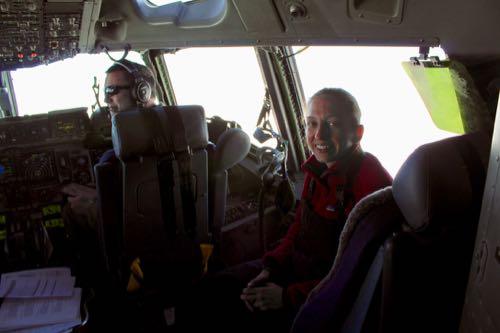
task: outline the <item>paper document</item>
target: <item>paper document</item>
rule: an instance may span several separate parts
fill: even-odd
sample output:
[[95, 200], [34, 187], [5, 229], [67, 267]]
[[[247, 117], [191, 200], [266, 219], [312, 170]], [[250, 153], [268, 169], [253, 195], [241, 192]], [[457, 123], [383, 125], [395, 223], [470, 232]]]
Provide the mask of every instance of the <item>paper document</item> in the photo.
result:
[[75, 282], [75, 278], [71, 276], [69, 268], [51, 268], [47, 269], [43, 269], [6, 273], [2, 274], [0, 284], [0, 297], [9, 298], [38, 297], [50, 297], [71, 296], [73, 293], [73, 287]]
[[76, 320], [73, 322], [64, 323], [58, 324], [53, 324], [41, 326], [36, 326], [28, 328], [17, 330], [9, 330], [9, 333], [52, 333], [71, 332], [71, 329], [76, 326], [80, 324], [81, 322], [80, 320]]
[[5, 298], [0, 308], [0, 332], [5, 331], [10, 331], [22, 329], [34, 328], [34, 326], [39, 326], [53, 324], [61, 324], [65, 323], [69, 325], [75, 326], [74, 323], [79, 324], [81, 321], [80, 314], [81, 288], [74, 288], [74, 294], [70, 297], [34, 298], [27, 299], [19, 298]]

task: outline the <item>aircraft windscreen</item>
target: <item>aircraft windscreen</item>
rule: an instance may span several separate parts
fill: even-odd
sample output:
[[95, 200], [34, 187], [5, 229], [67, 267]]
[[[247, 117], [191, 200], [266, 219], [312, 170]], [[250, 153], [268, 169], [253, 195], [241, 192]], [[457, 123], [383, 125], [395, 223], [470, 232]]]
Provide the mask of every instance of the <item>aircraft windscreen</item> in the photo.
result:
[[[323, 87], [338, 87], [349, 91], [358, 101], [362, 113], [361, 122], [365, 128], [364, 136], [361, 142], [363, 149], [376, 155], [388, 170], [390, 174], [394, 176], [405, 159], [414, 149], [423, 144], [445, 138], [456, 134], [438, 129], [432, 121], [421, 98], [403, 68], [402, 62], [407, 61], [412, 57], [418, 56], [418, 48], [352, 47], [309, 47], [295, 56], [306, 99]], [[431, 49], [433, 55], [438, 55], [443, 59], [444, 55], [441, 49]], [[294, 52], [301, 51], [303, 47], [294, 47]]]
[[[362, 112], [362, 121], [366, 129], [362, 143], [364, 149], [378, 156], [391, 174], [395, 175], [404, 159], [419, 145], [454, 135], [439, 129], [433, 124], [421, 98], [400, 64], [419, 54], [417, 48], [358, 47], [310, 47], [294, 55], [306, 99], [323, 87], [340, 87], [349, 91], [358, 99]], [[228, 47], [224, 48], [193, 48], [181, 50], [164, 56], [178, 104], [198, 104], [204, 107], [207, 117], [218, 116], [226, 120], [235, 121], [252, 137], [262, 107], [265, 94], [265, 85], [253, 47]], [[86, 106], [90, 108], [96, 102], [92, 90], [93, 79], [96, 75], [102, 90], [104, 83], [105, 71], [112, 63], [105, 53], [95, 55], [82, 54], [70, 59], [44, 66], [14, 71], [12, 76], [20, 115], [43, 113], [53, 110]], [[143, 63], [139, 54], [133, 52], [126, 58]], [[442, 51], [432, 49], [433, 54], [444, 57]], [[293, 47], [295, 53], [304, 47]], [[254, 145], [263, 145], [253, 140]], [[103, 104], [103, 93], [100, 97]], [[114, 55], [119, 58], [121, 53]]]
[[[94, 81], [94, 76], [97, 77], [97, 82], [100, 86], [101, 92], [99, 97], [101, 105], [104, 105], [104, 95], [102, 91], [104, 88], [105, 70], [114, 63], [105, 53], [98, 54], [80, 54], [72, 58], [46, 65], [29, 68], [18, 69], [11, 72], [18, 108], [19, 116], [45, 113], [55, 110], [68, 109], [85, 106], [90, 108], [96, 101], [92, 88]], [[140, 63], [144, 63], [137, 52], [129, 52], [127, 59]], [[111, 56], [116, 59], [121, 58], [122, 52], [112, 52]]]

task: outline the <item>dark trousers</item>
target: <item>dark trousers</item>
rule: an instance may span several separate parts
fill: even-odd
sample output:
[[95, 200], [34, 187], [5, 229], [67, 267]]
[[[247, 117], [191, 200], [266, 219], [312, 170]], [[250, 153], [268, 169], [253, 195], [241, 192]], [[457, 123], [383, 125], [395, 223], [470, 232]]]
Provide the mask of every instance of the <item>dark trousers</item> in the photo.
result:
[[205, 330], [219, 332], [271, 332], [275, 333], [288, 332], [293, 317], [285, 309], [270, 311], [249, 311], [240, 297], [242, 291], [250, 280], [257, 276], [263, 269], [262, 260], [255, 260], [235, 266], [203, 278], [193, 292], [177, 310], [177, 321], [181, 332], [191, 332]]

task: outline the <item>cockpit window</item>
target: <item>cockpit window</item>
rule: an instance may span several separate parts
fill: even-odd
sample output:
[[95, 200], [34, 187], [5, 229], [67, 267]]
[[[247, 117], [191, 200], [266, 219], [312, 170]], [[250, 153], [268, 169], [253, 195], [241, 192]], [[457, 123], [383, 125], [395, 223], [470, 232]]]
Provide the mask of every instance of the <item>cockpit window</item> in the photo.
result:
[[[172, 54], [164, 54], [178, 104], [198, 104], [203, 106], [207, 117], [218, 116], [226, 120], [233, 120], [240, 124], [245, 132], [252, 138], [263, 103], [265, 88], [254, 49], [250, 47], [235, 47], [231, 48], [198, 48], [184, 49]], [[253, 143], [260, 145], [254, 139]]]
[[[92, 88], [95, 76], [100, 87], [100, 102], [102, 106], [104, 102], [103, 88], [104, 89], [105, 70], [113, 64], [110, 58], [104, 53], [98, 54], [79, 54], [73, 58], [43, 66], [19, 69], [11, 72], [12, 79], [17, 101], [19, 115], [28, 115], [44, 113], [55, 110], [83, 107], [89, 107], [96, 103], [95, 97]], [[129, 52], [127, 59], [137, 62], [143, 63], [141, 56], [136, 52]], [[120, 59], [122, 52], [110, 53], [116, 59]]]
[[[441, 130], [435, 126], [421, 98], [403, 68], [402, 62], [407, 61], [412, 57], [418, 56], [418, 48], [356, 47], [310, 47], [295, 56], [304, 91], [306, 97], [310, 97], [313, 93], [324, 87], [337, 87], [344, 88], [355, 96], [360, 106], [362, 114], [361, 121], [365, 128], [364, 136], [361, 142], [363, 149], [376, 155], [392, 175], [394, 175], [408, 155], [417, 147], [425, 143], [456, 135], [453, 133]], [[434, 54], [444, 58], [443, 51], [431, 49]], [[303, 47], [295, 47], [294, 52], [300, 51]]]

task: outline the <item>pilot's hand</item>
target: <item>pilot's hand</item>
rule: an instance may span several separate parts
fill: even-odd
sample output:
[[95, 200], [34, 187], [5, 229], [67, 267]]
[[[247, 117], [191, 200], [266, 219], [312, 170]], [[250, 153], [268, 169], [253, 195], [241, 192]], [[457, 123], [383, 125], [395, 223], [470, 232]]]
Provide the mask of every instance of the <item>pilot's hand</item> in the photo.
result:
[[96, 189], [86, 186], [74, 183], [70, 183], [72, 184], [67, 185], [61, 190], [63, 193], [68, 195], [68, 202], [73, 212], [77, 214], [85, 215], [89, 213], [89, 210], [95, 210], [95, 206], [97, 199], [97, 193]]
[[248, 287], [244, 289], [242, 293], [241, 298], [246, 304], [252, 307], [248, 309], [252, 311], [255, 309], [262, 311], [275, 310], [279, 309], [283, 307], [283, 303], [282, 298], [283, 288], [277, 284], [271, 283], [267, 283], [263, 286], [257, 287]]
[[248, 282], [247, 287], [253, 287], [267, 283], [269, 280], [270, 275], [270, 271], [267, 269], [263, 269], [255, 278]]
[[248, 282], [247, 287], [243, 291], [241, 298], [245, 303], [246, 307], [251, 311], [255, 310], [254, 309], [253, 306], [253, 302], [250, 302], [252, 301], [246, 299], [246, 297], [245, 290], [267, 283], [269, 280], [270, 274], [269, 270], [265, 269], [263, 269], [255, 278]]

